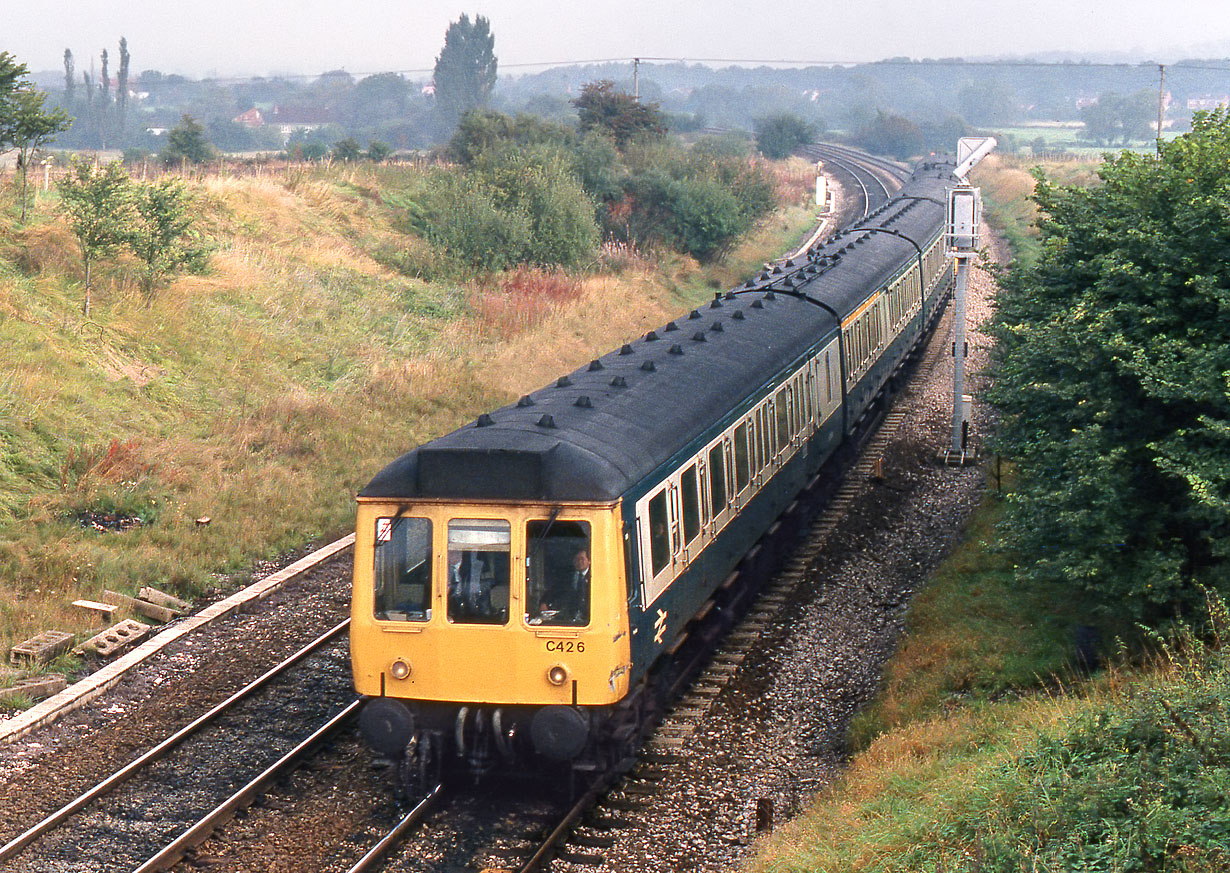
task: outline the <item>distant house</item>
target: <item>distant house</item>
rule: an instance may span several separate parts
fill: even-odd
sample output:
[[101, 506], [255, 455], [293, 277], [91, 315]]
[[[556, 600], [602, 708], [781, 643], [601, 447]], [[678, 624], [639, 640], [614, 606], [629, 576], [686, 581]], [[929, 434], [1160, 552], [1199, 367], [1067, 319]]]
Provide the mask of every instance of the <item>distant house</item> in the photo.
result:
[[284, 138], [289, 138], [295, 131], [308, 131], [315, 130], [333, 122], [334, 119], [330, 110], [325, 107], [295, 107], [275, 106], [269, 123], [279, 127]]
[[1221, 106], [1230, 106], [1230, 95], [1221, 96], [1205, 95], [1200, 97], [1190, 98], [1186, 101], [1186, 106], [1188, 110], [1196, 111], [1199, 110], [1213, 110]]
[[232, 122], [251, 128], [257, 128], [265, 125], [264, 118], [259, 110], [255, 107], [232, 118]]

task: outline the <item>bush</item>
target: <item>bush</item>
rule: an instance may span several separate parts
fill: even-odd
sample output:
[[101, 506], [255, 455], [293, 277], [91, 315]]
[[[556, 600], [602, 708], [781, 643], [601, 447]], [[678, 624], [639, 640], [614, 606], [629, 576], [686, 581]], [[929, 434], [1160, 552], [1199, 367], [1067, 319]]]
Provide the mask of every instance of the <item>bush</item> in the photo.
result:
[[431, 218], [426, 227], [428, 237], [434, 245], [444, 250], [449, 259], [461, 266], [487, 272], [502, 270], [523, 261], [529, 248], [531, 235], [531, 223], [523, 211], [498, 208], [489, 191], [476, 187], [468, 179], [441, 175], [436, 190], [432, 191], [429, 209]]
[[754, 123], [757, 147], [766, 158], [781, 159], [789, 156], [796, 149], [813, 141], [818, 133], [817, 127], [790, 113], [782, 113], [758, 119]]
[[733, 193], [716, 181], [705, 179], [684, 179], [673, 182], [668, 191], [673, 216], [672, 227], [682, 249], [700, 260], [708, 260], [721, 254], [750, 224]]

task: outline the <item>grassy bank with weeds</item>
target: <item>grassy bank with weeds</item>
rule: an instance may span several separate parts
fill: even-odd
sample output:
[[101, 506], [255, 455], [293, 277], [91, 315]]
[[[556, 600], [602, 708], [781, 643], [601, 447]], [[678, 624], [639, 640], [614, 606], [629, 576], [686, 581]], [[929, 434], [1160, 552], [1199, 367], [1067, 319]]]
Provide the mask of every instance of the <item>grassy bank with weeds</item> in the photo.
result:
[[1162, 646], [1160, 656], [1147, 667], [1115, 668], [1051, 693], [1031, 693], [993, 703], [969, 703], [951, 711], [916, 712], [914, 720], [889, 729], [853, 760], [846, 774], [809, 812], [771, 836], [748, 869], [756, 871], [903, 871], [1221, 871], [1230, 865], [1230, 667], [1225, 644], [1230, 627], [1224, 605], [1214, 604], [1213, 625]]
[[801, 235], [806, 209], [784, 210], [717, 266], [672, 256], [659, 263], [628, 249], [607, 248], [589, 269], [571, 274], [526, 269], [480, 281], [427, 283], [413, 276], [424, 245], [406, 232], [406, 211], [420, 182], [413, 168], [311, 170], [261, 178], [209, 178], [191, 184], [200, 226], [214, 249], [208, 274], [181, 277], [146, 306], [138, 289], [135, 264], [122, 259], [97, 268], [94, 308], [88, 321], [81, 316], [83, 274], [75, 245], [54, 212], [55, 194], [39, 195], [27, 225], [19, 226], [10, 189], [0, 190], [0, 509], [0, 649], [43, 630], [93, 631], [91, 620], [68, 606], [73, 599], [153, 585], [184, 595], [242, 583], [255, 562], [344, 534], [353, 521], [353, 495], [383, 464], [412, 447], [533, 389], [734, 284]]
[[1036, 206], [1030, 198], [1036, 185], [1032, 172], [1040, 168], [1049, 179], [1064, 185], [1090, 185], [1096, 178], [1098, 162], [1040, 161], [1021, 156], [992, 154], [982, 161], [971, 174], [971, 183], [980, 187], [984, 203], [986, 220], [999, 236], [1010, 246], [1014, 257], [1026, 263], [1032, 262], [1038, 255], [1036, 219]]

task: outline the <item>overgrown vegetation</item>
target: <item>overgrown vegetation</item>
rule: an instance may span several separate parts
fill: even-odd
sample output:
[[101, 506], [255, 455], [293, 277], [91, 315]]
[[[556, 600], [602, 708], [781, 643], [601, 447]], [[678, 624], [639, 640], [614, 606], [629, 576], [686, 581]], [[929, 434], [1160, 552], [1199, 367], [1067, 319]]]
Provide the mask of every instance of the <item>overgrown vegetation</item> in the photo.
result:
[[[769, 169], [742, 154], [733, 153], [720, 142], [703, 141], [690, 149], [662, 138], [659, 131], [618, 123], [615, 108], [585, 133], [526, 115], [511, 117], [492, 111], [473, 111], [462, 118], [448, 150], [464, 166], [461, 175], [442, 168], [428, 175], [424, 188], [397, 198], [409, 226], [426, 236], [437, 250], [409, 267], [417, 275], [438, 276], [440, 268], [479, 272], [506, 269], [520, 264], [574, 268], [594, 260], [600, 238], [642, 249], [673, 248], [707, 261], [719, 258], [760, 219], [778, 205], [776, 186]], [[626, 130], [626, 138], [607, 138], [607, 129]]]
[[1230, 863], [1230, 667], [1224, 643], [1230, 628], [1224, 605], [1215, 601], [1211, 626], [1197, 634], [1186, 631], [1165, 646], [1159, 664], [1137, 675], [1119, 666], [1086, 687], [1081, 695], [1033, 695], [989, 705], [968, 705], [949, 712], [937, 711], [880, 735], [817, 806], [778, 833], [749, 868], [756, 871], [1005, 871], [1217, 871]]
[[1019, 479], [1008, 505], [1005, 532], [1020, 561], [1018, 578], [1037, 589], [1079, 593], [1090, 611], [1154, 623], [1201, 605], [1203, 585], [1227, 592], [1226, 561], [1230, 547], [1230, 399], [1224, 375], [1230, 371], [1230, 274], [1223, 256], [1230, 197], [1230, 117], [1220, 112], [1197, 115], [1193, 132], [1164, 145], [1160, 160], [1126, 153], [1102, 165], [1099, 187], [1063, 188], [1040, 179], [1034, 196], [1039, 205], [1043, 255], [1030, 267], [1009, 272], [999, 295], [993, 331], [996, 338], [996, 379], [988, 395], [1002, 415], [997, 445], [1016, 462]]

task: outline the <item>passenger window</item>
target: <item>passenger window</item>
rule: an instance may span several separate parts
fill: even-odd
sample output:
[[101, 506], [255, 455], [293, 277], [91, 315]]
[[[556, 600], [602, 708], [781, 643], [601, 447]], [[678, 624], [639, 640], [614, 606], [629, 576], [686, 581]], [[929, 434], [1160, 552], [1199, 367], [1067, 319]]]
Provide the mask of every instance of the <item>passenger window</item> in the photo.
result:
[[469, 624], [506, 624], [508, 620], [511, 544], [511, 526], [506, 520], [473, 519], [453, 519], [448, 524], [448, 617], [450, 622]]
[[526, 528], [526, 620], [528, 625], [578, 627], [589, 624], [592, 585], [591, 574], [591, 536], [589, 523], [546, 519], [529, 521]]
[[747, 486], [750, 481], [748, 435], [748, 425], [744, 423], [737, 426], [734, 432], [734, 457], [736, 494], [741, 493]]
[[777, 451], [782, 451], [789, 442], [792, 434], [789, 405], [787, 399], [787, 390], [783, 389], [777, 393], [776, 403]]
[[655, 578], [668, 564], [670, 560], [669, 525], [665, 490], [662, 490], [650, 500], [648, 505], [649, 523], [650, 553], [652, 574]]
[[432, 524], [429, 519], [402, 517], [395, 518], [384, 517], [375, 519], [374, 580], [375, 591], [374, 616], [378, 620], [401, 621], [428, 621], [431, 617]]
[[725, 509], [727, 501], [726, 488], [726, 477], [722, 442], [719, 442], [710, 449], [708, 465], [710, 490], [710, 504], [712, 513], [715, 517]]
[[681, 497], [680, 501], [683, 519], [684, 543], [691, 543], [700, 532], [700, 512], [697, 474], [695, 466], [690, 466], [681, 474], [680, 481]]

